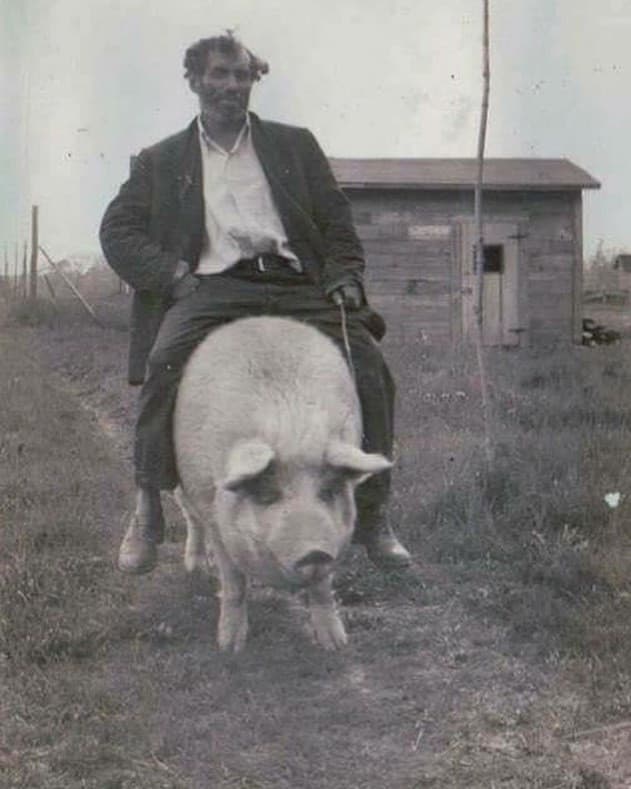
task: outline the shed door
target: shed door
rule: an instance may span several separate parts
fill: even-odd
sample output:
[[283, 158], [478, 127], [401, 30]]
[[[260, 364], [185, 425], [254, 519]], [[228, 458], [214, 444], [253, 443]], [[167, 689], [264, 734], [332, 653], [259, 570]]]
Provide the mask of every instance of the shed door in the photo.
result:
[[[519, 345], [522, 328], [519, 321], [518, 276], [519, 242], [519, 228], [517, 224], [493, 222], [484, 224], [485, 264], [483, 291], [483, 340], [485, 345]], [[475, 326], [475, 307], [477, 300], [477, 284], [474, 272], [475, 248], [475, 224], [467, 221], [463, 225], [461, 254], [463, 295], [463, 332], [465, 336], [470, 335]]]

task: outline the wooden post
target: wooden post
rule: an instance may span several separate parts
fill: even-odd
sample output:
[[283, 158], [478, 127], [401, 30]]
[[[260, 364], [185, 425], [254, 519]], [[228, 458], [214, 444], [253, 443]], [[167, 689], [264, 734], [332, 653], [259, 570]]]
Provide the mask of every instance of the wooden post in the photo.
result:
[[20, 271], [19, 250], [19, 246], [16, 241], [14, 252], [14, 287], [15, 299], [19, 298], [20, 288]]
[[483, 91], [478, 139], [477, 158], [477, 175], [474, 193], [476, 234], [475, 255], [475, 270], [477, 285], [477, 312], [474, 333], [477, 359], [480, 378], [484, 427], [484, 446], [487, 474], [491, 470], [494, 459], [494, 448], [492, 438], [490, 404], [486, 367], [483, 348], [484, 338], [484, 272], [485, 264], [482, 195], [484, 156], [489, 103], [490, 81], [489, 26], [489, 0], [482, 0], [483, 6]]
[[29, 292], [30, 298], [35, 299], [37, 296], [37, 274], [38, 252], [38, 206], [33, 204], [32, 208], [31, 231], [31, 247], [30, 270], [30, 285]]
[[56, 295], [51, 281], [47, 274], [44, 274], [43, 276], [53, 302], [56, 302]]
[[4, 251], [4, 277], [3, 282], [5, 294], [6, 299], [9, 300], [11, 296], [11, 282], [9, 272], [9, 265], [8, 248], [5, 242]]
[[54, 288], [47, 274], [44, 274], [43, 277], [48, 289], [50, 294], [53, 307], [56, 313], [58, 309]]
[[22, 262], [22, 296], [23, 300], [26, 300], [28, 293], [28, 284], [27, 261], [27, 243], [25, 242], [23, 251]]
[[483, 0], [483, 95], [478, 139], [477, 162], [477, 174], [474, 195], [474, 209], [476, 229], [475, 268], [478, 282], [477, 315], [477, 321], [481, 333], [483, 328], [483, 312], [484, 250], [483, 216], [482, 207], [482, 192], [485, 142], [488, 114], [490, 79], [489, 36], [489, 0]]

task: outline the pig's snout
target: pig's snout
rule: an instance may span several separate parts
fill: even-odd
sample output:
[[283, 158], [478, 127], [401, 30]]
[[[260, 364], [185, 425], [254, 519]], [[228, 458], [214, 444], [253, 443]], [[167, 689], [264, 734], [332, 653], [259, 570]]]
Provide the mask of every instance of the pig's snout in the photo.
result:
[[296, 569], [310, 565], [323, 565], [332, 563], [335, 557], [322, 550], [311, 550], [296, 562]]
[[303, 579], [310, 582], [321, 579], [329, 573], [336, 558], [326, 551], [315, 549], [308, 552], [294, 564], [296, 574]]
[[312, 583], [321, 580], [330, 573], [335, 557], [323, 550], [314, 549], [309, 551], [294, 564], [294, 574], [305, 583]]
[[345, 541], [345, 536], [339, 524], [335, 524], [330, 514], [322, 508], [308, 510], [302, 509], [287, 512], [270, 532], [268, 545], [290, 583], [307, 584], [320, 580], [330, 573], [339, 555]]

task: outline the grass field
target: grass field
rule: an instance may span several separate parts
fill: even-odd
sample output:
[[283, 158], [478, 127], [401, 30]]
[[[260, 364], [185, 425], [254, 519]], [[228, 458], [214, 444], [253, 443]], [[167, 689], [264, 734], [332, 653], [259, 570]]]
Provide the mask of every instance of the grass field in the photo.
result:
[[387, 348], [400, 387], [394, 522], [415, 555], [415, 567], [407, 573], [377, 573], [356, 550], [339, 569], [337, 590], [351, 642], [344, 652], [326, 655], [309, 641], [299, 599], [257, 588], [252, 605], [252, 633], [245, 653], [237, 658], [220, 655], [213, 642], [217, 608], [213, 590], [191, 585], [181, 565], [183, 527], [174, 508], [169, 507], [169, 532], [158, 571], [132, 580], [118, 575], [112, 562], [131, 500], [130, 440], [135, 394], [124, 383], [126, 341], [123, 298], [97, 306], [108, 329], [93, 326], [72, 308], [34, 323], [7, 323], [0, 334], [0, 786], [15, 789], [204, 789], [418, 789], [422, 787], [584, 789], [631, 787], [631, 629], [629, 447], [631, 432], [629, 340], [608, 348], [500, 352], [489, 355], [495, 464], [484, 473], [479, 378], [470, 356]]

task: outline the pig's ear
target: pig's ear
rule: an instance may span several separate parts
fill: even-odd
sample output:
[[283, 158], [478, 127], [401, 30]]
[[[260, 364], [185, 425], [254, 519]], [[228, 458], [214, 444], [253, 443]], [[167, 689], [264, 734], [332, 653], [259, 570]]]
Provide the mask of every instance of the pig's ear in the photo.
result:
[[341, 442], [333, 442], [326, 450], [326, 461], [332, 466], [347, 473], [349, 476], [353, 477], [358, 484], [374, 474], [391, 468], [392, 463], [381, 454], [373, 453], [367, 453], [352, 444]]
[[256, 440], [239, 442], [231, 450], [228, 457], [226, 477], [222, 483], [223, 487], [229, 490], [236, 490], [245, 483], [263, 473], [269, 466], [274, 458], [274, 453], [271, 447], [262, 441]]

